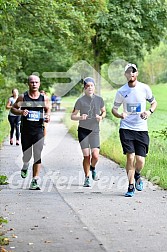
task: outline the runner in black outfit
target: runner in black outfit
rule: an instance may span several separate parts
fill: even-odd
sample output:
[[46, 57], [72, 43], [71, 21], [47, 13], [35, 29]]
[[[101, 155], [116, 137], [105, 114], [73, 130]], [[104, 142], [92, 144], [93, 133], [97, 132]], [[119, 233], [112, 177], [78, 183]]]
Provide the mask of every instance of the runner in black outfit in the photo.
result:
[[22, 168], [21, 173], [22, 178], [27, 178], [28, 172], [29, 162], [32, 156], [33, 151], [34, 162], [33, 167], [33, 176], [31, 184], [30, 189], [36, 190], [40, 189], [37, 181], [39, 176], [41, 165], [41, 153], [43, 148], [44, 140], [44, 119], [45, 117], [45, 122], [49, 122], [50, 118], [50, 106], [48, 96], [40, 94], [39, 89], [40, 85], [40, 81], [39, 77], [34, 75], [30, 75], [28, 79], [29, 91], [26, 91], [23, 95], [19, 96], [12, 108], [12, 113], [17, 115], [21, 115], [21, 140], [23, 155], [23, 163], [24, 163]]

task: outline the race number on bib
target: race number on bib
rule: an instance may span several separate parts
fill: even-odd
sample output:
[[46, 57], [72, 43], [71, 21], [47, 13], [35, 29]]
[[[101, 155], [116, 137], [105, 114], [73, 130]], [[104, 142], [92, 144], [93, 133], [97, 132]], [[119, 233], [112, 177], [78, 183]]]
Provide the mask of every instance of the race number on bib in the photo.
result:
[[128, 103], [127, 106], [127, 112], [132, 114], [136, 114], [141, 112], [141, 103]]
[[28, 115], [27, 120], [32, 121], [39, 121], [40, 119], [40, 111], [29, 111]]

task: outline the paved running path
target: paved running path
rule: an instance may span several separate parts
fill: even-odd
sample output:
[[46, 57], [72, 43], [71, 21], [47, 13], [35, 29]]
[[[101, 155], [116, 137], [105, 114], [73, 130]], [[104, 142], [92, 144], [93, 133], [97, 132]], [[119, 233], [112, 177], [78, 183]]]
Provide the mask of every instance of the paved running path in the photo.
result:
[[167, 244], [167, 220], [166, 216], [167, 210], [167, 192], [159, 189], [144, 179], [144, 192], [136, 192], [134, 198], [125, 198], [124, 194], [127, 188], [126, 171], [113, 162], [101, 156], [97, 168], [99, 174], [100, 180], [96, 182], [92, 181], [92, 188], [83, 188], [83, 184], [84, 176], [82, 168], [82, 155], [78, 142], [69, 135], [66, 128], [62, 122], [63, 112], [52, 113], [51, 122], [47, 128], [47, 142], [44, 148], [42, 161], [43, 165], [41, 173], [41, 191], [30, 191], [29, 186], [31, 179], [31, 170], [28, 176], [24, 181], [20, 176], [20, 169], [22, 165], [22, 154], [20, 146], [10, 146], [8, 138], [0, 151], [0, 173], [8, 175], [9, 181], [9, 185], [5, 186], [1, 186], [0, 197], [1, 210], [0, 215], [8, 219], [8, 224], [4, 226], [8, 230], [6, 235], [10, 240], [9, 246], [5, 246], [5, 250], [19, 252], [38, 252], [42, 251], [55, 252], [80, 252], [84, 251], [97, 252], [103, 251], [112, 252], [158, 252], [156, 251], [166, 252]]

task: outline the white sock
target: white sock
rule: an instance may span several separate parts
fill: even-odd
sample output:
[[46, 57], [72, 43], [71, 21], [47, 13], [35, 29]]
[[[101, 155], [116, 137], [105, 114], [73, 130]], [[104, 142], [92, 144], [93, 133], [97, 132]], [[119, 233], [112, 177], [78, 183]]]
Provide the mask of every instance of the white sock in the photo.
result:
[[34, 175], [33, 180], [38, 180], [39, 178], [39, 176], [35, 176]]

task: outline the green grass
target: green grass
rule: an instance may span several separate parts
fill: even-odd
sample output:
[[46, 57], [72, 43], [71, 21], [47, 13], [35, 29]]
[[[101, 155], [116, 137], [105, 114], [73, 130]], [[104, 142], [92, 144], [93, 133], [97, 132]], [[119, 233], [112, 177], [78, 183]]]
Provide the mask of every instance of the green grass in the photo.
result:
[[[3, 114], [1, 114], [0, 129], [0, 147], [1, 147], [4, 140], [9, 134], [9, 129], [10, 129], [8, 120], [7, 119], [7, 113], [5, 110]], [[0, 174], [0, 182], [1, 186], [3, 184], [7, 184], [7, 177], [4, 175]]]
[[0, 175], [0, 185], [4, 185], [8, 184], [7, 179], [8, 179], [7, 176], [3, 175]]
[[[150, 146], [148, 155], [146, 158], [146, 163], [144, 168], [142, 171], [142, 175], [152, 182], [158, 185], [164, 189], [167, 189], [167, 139], [165, 139], [161, 136], [157, 137], [158, 134], [154, 132], [156, 131], [160, 132], [167, 127], [167, 108], [166, 104], [167, 84], [162, 84], [158, 85], [150, 86], [158, 103], [158, 106], [154, 114], [149, 117], [148, 123], [150, 139]], [[122, 153], [122, 148], [120, 143], [118, 131], [119, 129], [119, 120], [112, 116], [111, 109], [113, 102], [116, 90], [112, 89], [102, 90], [101, 95], [104, 99], [107, 110], [108, 119], [105, 118], [102, 122], [100, 128], [101, 144], [101, 148], [100, 153], [110, 159], [115, 161], [116, 163], [120, 164], [121, 167], [125, 167], [126, 157]], [[64, 104], [65, 108], [67, 103], [68, 107], [65, 120], [65, 123], [69, 129], [69, 132], [77, 139], [77, 130], [78, 122], [72, 121], [70, 119], [70, 115], [75, 102], [78, 97], [67, 97], [63, 99], [62, 104]]]
[[[7, 136], [9, 133], [9, 123], [7, 119], [7, 111], [5, 111], [0, 114], [0, 145], [1, 147], [4, 140]], [[9, 239], [4, 236], [5, 235], [5, 231], [0, 231], [0, 244], [1, 246], [6, 245], [10, 244], [9, 243]], [[0, 185], [8, 184], [7, 183], [7, 177], [5, 175], [1, 175], [0, 173]], [[2, 226], [2, 224], [6, 224], [7, 222], [6, 218], [5, 220], [1, 215], [0, 218], [0, 226]]]
[[0, 122], [0, 144], [1, 146], [4, 140], [9, 134], [9, 132], [10, 128], [9, 123], [7, 119], [7, 112], [4, 112], [3, 115], [3, 117], [1, 121]]

